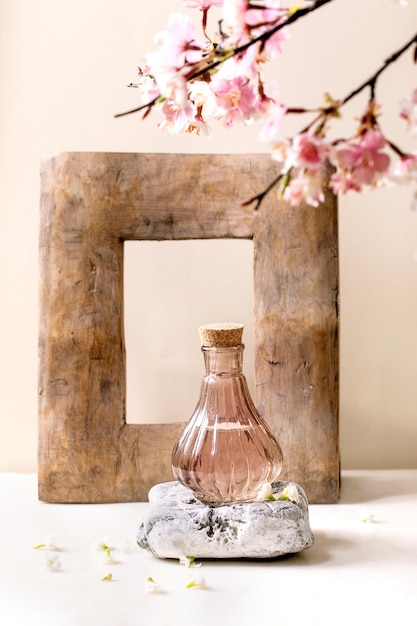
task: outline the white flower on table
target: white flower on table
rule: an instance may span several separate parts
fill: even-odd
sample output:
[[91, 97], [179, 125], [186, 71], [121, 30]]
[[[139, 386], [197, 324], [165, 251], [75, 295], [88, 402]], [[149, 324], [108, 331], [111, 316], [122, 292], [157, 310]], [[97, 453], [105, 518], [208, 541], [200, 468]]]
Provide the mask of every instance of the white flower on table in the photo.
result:
[[207, 586], [205, 578], [202, 576], [194, 576], [189, 579], [189, 580], [185, 586], [188, 589], [205, 589]]
[[264, 483], [256, 499], [258, 501], [263, 501], [268, 500], [275, 501], [276, 499], [272, 491], [272, 485], [269, 483]]
[[136, 551], [137, 547], [133, 542], [129, 540], [126, 540], [118, 544], [116, 549], [121, 552], [126, 554], [135, 552]]
[[179, 565], [183, 565], [187, 568], [196, 567], [200, 567], [202, 563], [196, 563], [195, 561], [195, 557], [191, 556], [187, 556], [183, 554], [179, 556]]
[[257, 497], [257, 501], [267, 501], [265, 500], [275, 501], [279, 500], [284, 501], [286, 500], [298, 504], [302, 501], [297, 487], [294, 483], [289, 483], [284, 487], [280, 493], [273, 493], [272, 489], [272, 485], [269, 483], [264, 483]]
[[97, 537], [92, 543], [92, 549], [102, 553], [102, 562], [105, 564], [113, 564], [114, 562], [108, 540], [104, 537]]
[[362, 510], [361, 508], [361, 521], [364, 523], [374, 523], [375, 521], [375, 514], [373, 513], [368, 509], [363, 508]]
[[109, 543], [106, 537], [97, 537], [93, 540], [92, 545], [92, 549], [99, 551], [110, 551], [111, 549], [109, 545]]
[[60, 570], [61, 566], [61, 562], [60, 558], [57, 554], [53, 554], [53, 553], [49, 552], [45, 553], [45, 567], [47, 571], [55, 572]]
[[113, 558], [112, 554], [110, 550], [106, 551], [105, 550], [101, 556], [101, 562], [106, 565], [111, 565], [115, 564], [116, 561]]
[[161, 590], [160, 586], [156, 583], [152, 577], [148, 577], [146, 581], [145, 582], [145, 591], [152, 594], [160, 593], [162, 591]]
[[296, 485], [293, 483], [289, 483], [276, 498], [278, 500], [287, 500], [292, 502], [296, 504], [299, 504], [301, 500], [299, 492]]

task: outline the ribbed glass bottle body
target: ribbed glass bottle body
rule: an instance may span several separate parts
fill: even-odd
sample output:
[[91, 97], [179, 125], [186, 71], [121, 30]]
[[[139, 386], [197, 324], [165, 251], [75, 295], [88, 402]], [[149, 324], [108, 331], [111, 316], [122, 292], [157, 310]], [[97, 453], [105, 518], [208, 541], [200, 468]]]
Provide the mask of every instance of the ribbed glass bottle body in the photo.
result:
[[172, 465], [174, 477], [184, 485], [192, 489], [196, 497], [202, 501], [216, 503], [254, 500], [265, 482], [272, 482], [278, 478], [282, 465], [282, 454], [279, 446], [267, 425], [257, 411], [252, 401], [242, 369], [243, 345], [228, 348], [202, 347], [206, 369], [206, 374], [202, 381], [199, 401], [191, 418], [181, 434], [172, 454]]

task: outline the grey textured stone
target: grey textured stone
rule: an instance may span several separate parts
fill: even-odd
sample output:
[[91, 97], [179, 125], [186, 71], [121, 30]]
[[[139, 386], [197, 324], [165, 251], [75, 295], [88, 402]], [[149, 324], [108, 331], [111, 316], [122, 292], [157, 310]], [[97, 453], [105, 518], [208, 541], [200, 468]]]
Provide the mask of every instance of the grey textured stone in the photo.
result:
[[297, 484], [280, 481], [272, 484], [272, 493], [277, 498], [290, 494], [291, 500], [281, 499], [214, 505], [207, 505], [196, 499], [191, 491], [175, 481], [155, 485], [149, 492], [150, 509], [137, 534], [137, 541], [139, 546], [150, 551], [157, 557], [178, 559], [181, 555], [192, 556], [196, 558], [213, 558], [226, 559], [237, 558], [268, 559], [299, 552], [311, 546], [314, 540], [309, 523], [307, 498], [302, 488]]

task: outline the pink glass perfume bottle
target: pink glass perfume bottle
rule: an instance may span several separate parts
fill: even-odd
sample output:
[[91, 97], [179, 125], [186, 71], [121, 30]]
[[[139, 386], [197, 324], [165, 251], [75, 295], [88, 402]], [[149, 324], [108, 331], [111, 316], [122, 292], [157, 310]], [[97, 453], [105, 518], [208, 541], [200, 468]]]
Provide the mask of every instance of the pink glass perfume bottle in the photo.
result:
[[172, 452], [172, 468], [175, 479], [192, 490], [198, 499], [207, 503], [220, 503], [255, 500], [265, 482], [270, 484], [278, 478], [282, 467], [282, 452], [269, 427], [257, 412], [250, 395], [242, 368], [244, 346], [242, 342], [243, 325], [239, 324], [210, 324], [199, 328], [206, 371], [201, 386], [200, 397], [192, 416], [182, 432]]

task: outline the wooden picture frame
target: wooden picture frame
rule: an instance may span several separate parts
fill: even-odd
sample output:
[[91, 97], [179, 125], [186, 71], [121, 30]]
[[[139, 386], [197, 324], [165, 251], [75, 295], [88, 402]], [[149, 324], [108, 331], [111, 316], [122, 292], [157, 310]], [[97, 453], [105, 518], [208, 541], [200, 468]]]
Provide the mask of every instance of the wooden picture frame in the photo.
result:
[[242, 238], [254, 240], [255, 401], [260, 412], [270, 424], [284, 452], [283, 478], [302, 484], [311, 503], [336, 502], [339, 495], [338, 396], [338, 270], [337, 203], [324, 181], [325, 201], [319, 206], [289, 207], [272, 191], [257, 210], [242, 203], [265, 188], [277, 175], [276, 165], [267, 154], [230, 155], [81, 153], [62, 153], [43, 161], [41, 175], [39, 379], [39, 430], [38, 471], [39, 499], [44, 501], [86, 503], [144, 501], [152, 484], [172, 480], [169, 454], [183, 424], [125, 424], [125, 353], [123, 327], [123, 241]]

